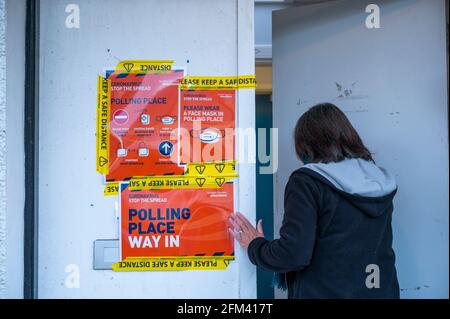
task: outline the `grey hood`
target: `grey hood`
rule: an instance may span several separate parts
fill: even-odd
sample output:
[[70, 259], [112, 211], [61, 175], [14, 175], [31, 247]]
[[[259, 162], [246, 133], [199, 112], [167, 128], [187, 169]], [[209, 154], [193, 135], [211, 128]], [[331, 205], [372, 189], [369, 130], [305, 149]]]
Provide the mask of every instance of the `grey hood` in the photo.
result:
[[325, 180], [340, 192], [348, 200], [356, 207], [369, 216], [375, 218], [384, 214], [392, 210], [392, 202], [397, 190], [397, 185], [393, 176], [386, 170], [377, 166], [373, 163], [362, 159], [348, 159], [335, 163], [315, 163], [304, 165], [300, 170], [314, 177]]
[[395, 179], [388, 171], [376, 165], [372, 162], [361, 159], [347, 159], [340, 162], [324, 163], [313, 163], [302, 166], [307, 168], [321, 175], [331, 183], [338, 189], [346, 193], [353, 195], [357, 195], [365, 197], [382, 197], [391, 193], [396, 190], [397, 186]]

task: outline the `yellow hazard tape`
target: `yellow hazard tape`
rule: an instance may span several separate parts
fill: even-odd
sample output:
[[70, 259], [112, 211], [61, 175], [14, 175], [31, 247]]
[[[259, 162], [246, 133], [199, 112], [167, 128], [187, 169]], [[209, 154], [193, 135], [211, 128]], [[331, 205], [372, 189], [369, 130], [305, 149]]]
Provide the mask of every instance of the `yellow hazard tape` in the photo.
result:
[[[219, 188], [223, 186], [223, 184], [237, 177], [236, 168], [236, 161], [221, 161], [219, 162], [210, 162], [188, 163], [186, 171], [184, 175], [152, 176], [139, 176], [131, 178], [130, 183], [130, 189], [133, 190], [170, 189], [211, 188]], [[104, 191], [104, 196], [108, 196], [117, 195], [119, 192], [119, 182], [107, 182]]]
[[130, 190], [143, 190], [166, 189], [193, 189], [220, 188], [227, 182], [237, 177], [237, 174], [229, 174], [231, 175], [213, 176], [190, 176], [180, 175], [160, 176], [156, 176], [134, 177], [130, 180], [129, 185]]
[[250, 89], [256, 87], [256, 80], [255, 75], [240, 75], [238, 76], [187, 76], [182, 79], [180, 88], [183, 90], [189, 90], [200, 89], [204, 90], [211, 89], [243, 89], [247, 88]]
[[118, 195], [119, 191], [119, 182], [107, 182], [104, 191], [104, 196], [107, 196]]
[[136, 257], [127, 258], [124, 260], [116, 263], [112, 265], [112, 270], [117, 272], [136, 271], [169, 271], [192, 270], [224, 270], [229, 266], [230, 262], [234, 260], [234, 256], [177, 256], [173, 257], [144, 257], [140, 258]]
[[96, 134], [96, 167], [98, 172], [102, 174], [108, 174], [109, 164], [109, 131], [110, 109], [110, 103], [111, 81], [100, 76], [98, 76], [97, 93], [97, 111]]
[[118, 73], [160, 73], [169, 72], [172, 70], [173, 60], [126, 60], [118, 63], [115, 70]]
[[210, 162], [188, 163], [187, 166], [185, 176], [214, 176], [231, 175], [236, 174], [236, 161], [222, 161], [220, 162]]

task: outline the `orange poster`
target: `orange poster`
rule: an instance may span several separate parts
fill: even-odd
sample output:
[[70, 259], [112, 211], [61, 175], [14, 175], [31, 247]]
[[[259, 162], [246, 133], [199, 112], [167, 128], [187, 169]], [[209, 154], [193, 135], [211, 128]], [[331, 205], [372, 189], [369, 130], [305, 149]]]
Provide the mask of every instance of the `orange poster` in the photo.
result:
[[225, 183], [221, 189], [184, 189], [131, 191], [126, 183], [121, 183], [120, 199], [121, 209], [121, 239], [121, 260], [130, 257], [195, 256], [234, 256], [234, 242], [228, 232], [228, 218], [234, 211], [233, 195], [233, 183]]
[[192, 91], [182, 91], [181, 95], [180, 116], [181, 134], [185, 134], [184, 139], [188, 138], [188, 143], [183, 140], [183, 136], [180, 137], [180, 163], [217, 161], [226, 160], [234, 160], [234, 153], [235, 105], [235, 90], [194, 90]]
[[115, 181], [126, 180], [134, 176], [174, 174], [183, 174], [183, 169], [177, 165], [178, 160], [173, 161], [172, 154], [177, 151], [170, 139], [172, 130], [178, 128], [178, 114], [180, 91], [178, 85], [184, 74], [183, 70], [175, 70], [167, 73], [149, 74], [114, 73], [109, 76], [111, 83], [110, 118], [110, 130], [109, 173], [106, 177], [106, 181]]

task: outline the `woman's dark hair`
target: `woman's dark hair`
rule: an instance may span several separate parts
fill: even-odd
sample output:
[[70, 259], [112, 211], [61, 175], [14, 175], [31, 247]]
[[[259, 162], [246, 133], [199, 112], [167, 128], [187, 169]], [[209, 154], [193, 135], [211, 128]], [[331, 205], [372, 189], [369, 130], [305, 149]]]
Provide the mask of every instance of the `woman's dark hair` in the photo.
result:
[[370, 152], [363, 143], [360, 137], [344, 113], [336, 106], [330, 103], [322, 103], [312, 107], [299, 118], [296, 125], [294, 134], [295, 140], [295, 147], [297, 155], [304, 163], [313, 162], [321, 162], [325, 163], [332, 162], [338, 162], [348, 158], [360, 158], [374, 162]]

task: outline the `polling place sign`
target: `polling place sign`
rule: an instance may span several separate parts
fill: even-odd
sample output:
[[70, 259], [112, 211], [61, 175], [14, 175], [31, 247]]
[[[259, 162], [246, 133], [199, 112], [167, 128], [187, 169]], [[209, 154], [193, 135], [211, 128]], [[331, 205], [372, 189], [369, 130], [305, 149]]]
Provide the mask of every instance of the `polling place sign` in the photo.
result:
[[120, 183], [120, 221], [121, 263], [117, 263], [112, 269], [119, 271], [154, 270], [218, 269], [225, 269], [229, 262], [234, 259], [234, 242], [228, 231], [228, 218], [234, 211], [233, 188], [233, 183], [229, 182], [216, 189], [161, 189], [131, 190], [128, 183]]
[[172, 154], [175, 150], [173, 143], [170, 139], [172, 131], [178, 128], [179, 84], [184, 74], [184, 70], [174, 70], [161, 73], [121, 73], [115, 72], [109, 76], [110, 86], [109, 159], [109, 167], [106, 181], [117, 181], [126, 180], [134, 176], [173, 174], [183, 174], [183, 168], [177, 165], [178, 160], [173, 161]]

